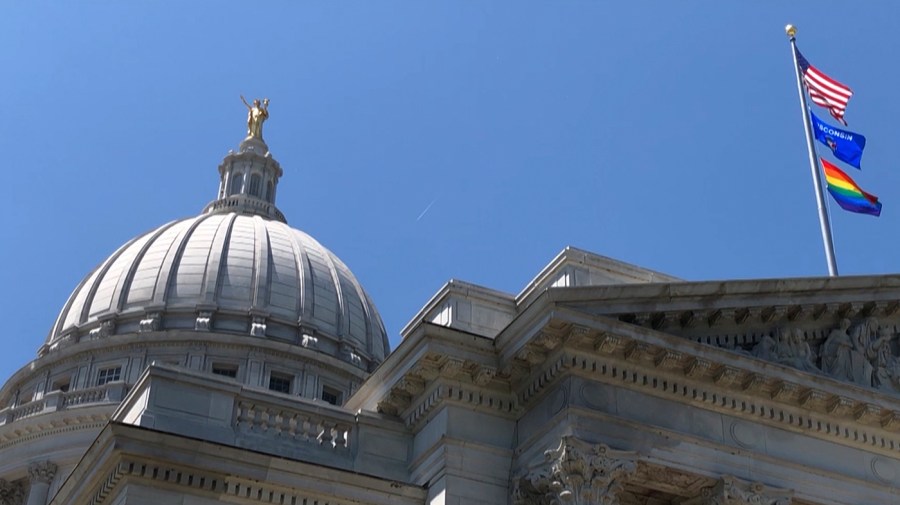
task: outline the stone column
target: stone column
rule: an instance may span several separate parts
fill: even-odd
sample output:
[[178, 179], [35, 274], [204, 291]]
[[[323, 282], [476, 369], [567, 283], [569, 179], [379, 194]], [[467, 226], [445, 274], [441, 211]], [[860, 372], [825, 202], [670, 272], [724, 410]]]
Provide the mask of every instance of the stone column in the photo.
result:
[[635, 472], [637, 454], [633, 452], [617, 451], [603, 444], [591, 444], [570, 436], [562, 437], [559, 448], [544, 452], [545, 461], [535, 466], [525, 475], [516, 480], [514, 492], [514, 504], [519, 505], [540, 505], [546, 503], [564, 503], [574, 505], [619, 505], [619, 495], [623, 488], [625, 480]]
[[30, 482], [30, 489], [26, 505], [46, 505], [47, 501], [50, 484], [55, 476], [57, 469], [57, 465], [49, 461], [44, 461], [40, 462], [34, 462], [29, 465], [28, 471]]
[[723, 476], [716, 485], [710, 488], [703, 489], [700, 496], [687, 501], [682, 505], [792, 505], [793, 490], [770, 487], [758, 482], [749, 482], [738, 479], [732, 476]]

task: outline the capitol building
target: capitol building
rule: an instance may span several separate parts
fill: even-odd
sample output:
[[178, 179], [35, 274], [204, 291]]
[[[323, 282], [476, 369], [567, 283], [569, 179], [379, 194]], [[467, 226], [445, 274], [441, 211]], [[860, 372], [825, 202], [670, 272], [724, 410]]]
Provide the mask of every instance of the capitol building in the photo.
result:
[[199, 215], [166, 223], [121, 245], [75, 286], [43, 342], [33, 336], [36, 354], [0, 388], [0, 505], [208, 505], [213, 503], [312, 505], [900, 505], [900, 275], [690, 282], [574, 248], [565, 248], [516, 295], [456, 280], [446, 283], [410, 320], [392, 351], [376, 304], [348, 267], [316, 239], [291, 226], [277, 206], [278, 184], [284, 172], [262, 136], [268, 103], [248, 106], [248, 136], [218, 164], [219, 192]]

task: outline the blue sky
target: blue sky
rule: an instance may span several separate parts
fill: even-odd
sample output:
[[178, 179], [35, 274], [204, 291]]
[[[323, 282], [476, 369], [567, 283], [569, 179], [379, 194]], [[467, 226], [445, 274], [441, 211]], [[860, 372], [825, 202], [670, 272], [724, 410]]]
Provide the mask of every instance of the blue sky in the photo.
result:
[[881, 218], [850, 214], [831, 206], [837, 256], [842, 275], [900, 272], [897, 233], [900, 216], [900, 179], [895, 160], [898, 68], [891, 57], [900, 46], [900, 3], [886, 0], [855, 4], [827, 1], [688, 2], [514, 1], [358, 1], [298, 2], [18, 2], [5, 5], [0, 20], [0, 89], [7, 120], [0, 123], [4, 162], [0, 216], [0, 305], [6, 343], [0, 359], [0, 378], [31, 361], [63, 303], [82, 277], [126, 240], [171, 220], [197, 214], [217, 193], [217, 163], [244, 137], [246, 112], [238, 96], [271, 98], [265, 139], [285, 170], [277, 202], [290, 224], [311, 234], [345, 261], [375, 299], [395, 347], [400, 329], [444, 282], [454, 277], [516, 294], [563, 247], [571, 245], [692, 280], [827, 275], [825, 266], [785, 23], [798, 25], [798, 44], [812, 64], [855, 89], [846, 114], [850, 129], [868, 137], [862, 172], [846, 171], [885, 204]]

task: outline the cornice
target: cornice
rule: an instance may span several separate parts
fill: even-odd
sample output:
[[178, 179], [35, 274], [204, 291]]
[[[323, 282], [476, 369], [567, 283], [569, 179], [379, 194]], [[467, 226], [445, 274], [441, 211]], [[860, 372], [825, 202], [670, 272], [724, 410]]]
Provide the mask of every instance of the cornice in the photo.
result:
[[[565, 345], [531, 364], [520, 355], [504, 365], [505, 370], [516, 364], [525, 372], [513, 387], [517, 409], [526, 409], [563, 376], [574, 375], [678, 402], [684, 403], [827, 440], [896, 457], [900, 454], [900, 399], [871, 390], [768, 362], [602, 317], [586, 320], [582, 314], [557, 311], [551, 323], [555, 333], [567, 321], [567, 330], [562, 337]], [[530, 342], [524, 349], [530, 352], [537, 344]]]

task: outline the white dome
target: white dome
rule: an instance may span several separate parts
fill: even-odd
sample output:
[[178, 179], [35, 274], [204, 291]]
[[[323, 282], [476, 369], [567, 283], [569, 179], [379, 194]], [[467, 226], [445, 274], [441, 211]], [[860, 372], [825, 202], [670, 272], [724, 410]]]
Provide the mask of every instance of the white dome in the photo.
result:
[[162, 331], [176, 329], [246, 334], [301, 345], [348, 361], [366, 370], [381, 362], [390, 350], [386, 334], [376, 309], [350, 270], [337, 257], [307, 234], [288, 226], [274, 204], [275, 186], [282, 171], [261, 141], [247, 138], [238, 153], [230, 153], [220, 166], [220, 194], [200, 216], [171, 222], [128, 242], [92, 271], [73, 292], [56, 321], [40, 355], [88, 339], [103, 338], [119, 334]]

